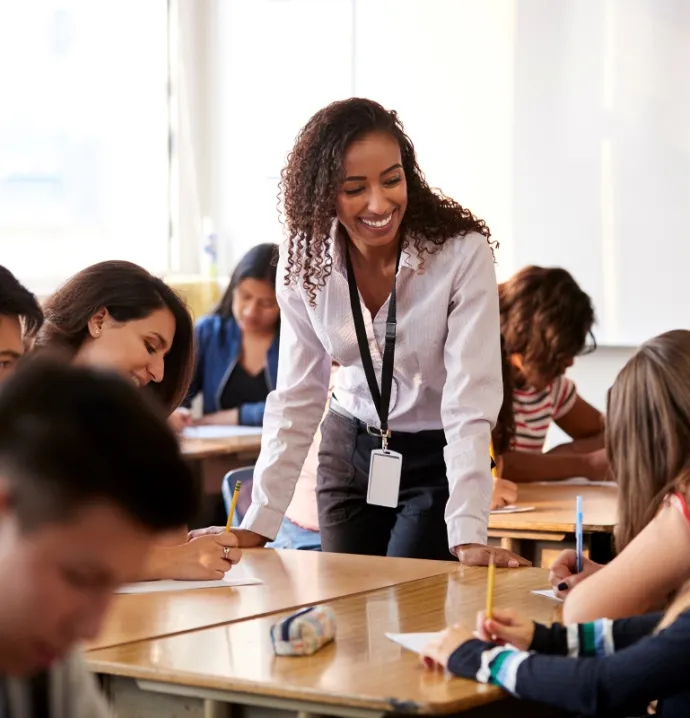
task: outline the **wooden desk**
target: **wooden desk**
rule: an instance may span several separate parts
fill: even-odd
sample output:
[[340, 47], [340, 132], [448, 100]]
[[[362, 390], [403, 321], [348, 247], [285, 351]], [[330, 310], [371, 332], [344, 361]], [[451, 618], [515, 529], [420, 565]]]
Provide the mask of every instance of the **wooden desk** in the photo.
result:
[[186, 459], [194, 465], [203, 487], [203, 491], [206, 496], [216, 496], [220, 494], [223, 476], [230, 470], [253, 465], [258, 457], [261, 445], [261, 436], [238, 436], [219, 439], [181, 439], [181, 450]]
[[[308, 658], [275, 657], [268, 632], [277, 615], [151, 641], [142, 642], [88, 653], [89, 668], [108, 677], [106, 683], [119, 716], [202, 715], [205, 700], [207, 715], [230, 715], [217, 704], [242, 704], [244, 718], [251, 718], [248, 706], [262, 707], [261, 715], [266, 715], [266, 708], [343, 716], [380, 716], [391, 712], [445, 714], [471, 709], [505, 696], [498, 688], [424, 672], [416, 656], [384, 637], [386, 632], [437, 631], [458, 620], [473, 628], [477, 611], [485, 606], [486, 569], [457, 567], [449, 573], [330, 602], [337, 616], [337, 641]], [[539, 569], [497, 570], [495, 606], [514, 607], [542, 622], [551, 623], [558, 615], [560, 603], [531, 594], [529, 590], [548, 587], [546, 572]], [[512, 715], [510, 706], [504, 705], [500, 715]]]
[[489, 537], [501, 540], [501, 545], [530, 559], [537, 565], [548, 566], [559, 551], [572, 545], [572, 539], [575, 529], [576, 496], [583, 496], [584, 533], [588, 549], [595, 559], [608, 561], [613, 533], [617, 520], [618, 487], [613, 484], [609, 486], [553, 485], [522, 483], [518, 485], [518, 506], [532, 506], [536, 509], [530, 512], [509, 514], [492, 514], [489, 523]]
[[246, 573], [263, 581], [261, 585], [136, 595], [116, 595], [99, 637], [88, 648], [101, 648], [203, 628], [331, 600], [359, 592], [368, 591], [449, 572], [458, 567], [455, 562], [369, 557], [306, 551], [255, 549], [244, 552], [242, 565]]
[[187, 459], [196, 461], [214, 457], [245, 453], [258, 455], [261, 445], [261, 435], [248, 435], [213, 439], [185, 438], [180, 440], [181, 449], [183, 454]]

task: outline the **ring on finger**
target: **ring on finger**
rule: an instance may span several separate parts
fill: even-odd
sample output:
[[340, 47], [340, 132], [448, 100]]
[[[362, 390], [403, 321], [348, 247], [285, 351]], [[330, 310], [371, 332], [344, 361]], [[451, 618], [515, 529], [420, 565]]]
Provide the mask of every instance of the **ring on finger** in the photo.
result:
[[224, 547], [223, 551], [223, 555], [226, 560], [229, 558], [229, 551], [230, 551], [229, 547]]

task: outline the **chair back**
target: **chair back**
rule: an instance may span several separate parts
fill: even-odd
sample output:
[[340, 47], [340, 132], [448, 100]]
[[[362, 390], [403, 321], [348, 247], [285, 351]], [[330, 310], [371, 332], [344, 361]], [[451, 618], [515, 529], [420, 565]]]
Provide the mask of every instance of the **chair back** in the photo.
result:
[[238, 480], [241, 482], [240, 494], [237, 503], [233, 520], [233, 526], [239, 526], [251, 503], [252, 489], [254, 466], [231, 470], [225, 476], [222, 483], [222, 494], [227, 516], [230, 508], [235, 486]]

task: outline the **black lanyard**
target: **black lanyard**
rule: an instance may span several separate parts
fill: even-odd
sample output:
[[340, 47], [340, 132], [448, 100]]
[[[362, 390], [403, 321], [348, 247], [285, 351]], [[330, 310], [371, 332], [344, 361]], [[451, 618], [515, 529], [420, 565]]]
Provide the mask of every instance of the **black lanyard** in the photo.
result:
[[382, 438], [383, 448], [387, 449], [387, 439], [391, 436], [388, 427], [388, 418], [392, 385], [396, 337], [396, 293], [397, 273], [399, 265], [402, 247], [402, 242], [399, 248], [396, 266], [396, 274], [389, 300], [389, 306], [386, 324], [385, 342], [382, 365], [381, 390], [377, 382], [367, 336], [355, 277], [350, 255], [349, 247], [346, 239], [346, 261], [349, 292], [352, 312], [361, 359], [373, 402], [380, 420], [380, 430], [367, 426], [368, 432]]

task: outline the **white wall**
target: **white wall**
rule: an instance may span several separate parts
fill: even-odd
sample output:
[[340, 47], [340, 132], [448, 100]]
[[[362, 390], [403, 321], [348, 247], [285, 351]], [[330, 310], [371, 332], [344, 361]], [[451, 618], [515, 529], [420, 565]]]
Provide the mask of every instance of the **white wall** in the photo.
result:
[[[591, 354], [577, 358], [575, 364], [567, 374], [576, 383], [579, 394], [592, 405], [604, 412], [606, 408], [606, 395], [617, 374], [635, 352], [635, 348], [601, 347]], [[566, 435], [556, 427], [553, 427], [547, 438], [547, 446], [553, 446], [561, 443], [567, 439]]]
[[205, 81], [217, 95], [218, 142], [212, 160], [217, 172], [216, 220], [225, 250], [224, 271], [252, 244], [281, 239], [275, 204], [279, 174], [295, 136], [312, 113], [329, 102], [352, 95], [367, 96], [399, 111], [429, 181], [485, 219], [501, 245], [498, 272], [501, 280], [526, 264], [564, 265], [593, 298], [600, 321], [598, 335], [603, 345], [630, 346], [671, 328], [690, 326], [690, 313], [679, 295], [690, 260], [690, 139], [690, 4], [685, 0], [579, 0], [575, 3], [534, 0], [217, 0], [215, 77]]

